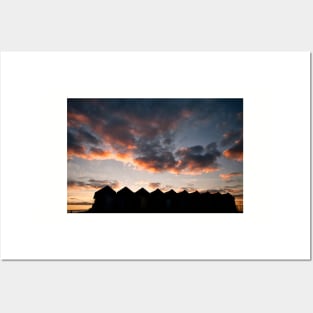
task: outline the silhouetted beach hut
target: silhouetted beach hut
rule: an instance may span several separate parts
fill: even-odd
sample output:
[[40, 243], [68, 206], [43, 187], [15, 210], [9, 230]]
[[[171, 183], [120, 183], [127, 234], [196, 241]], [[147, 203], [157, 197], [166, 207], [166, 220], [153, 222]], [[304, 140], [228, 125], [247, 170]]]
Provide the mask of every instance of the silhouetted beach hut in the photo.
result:
[[200, 210], [199, 205], [200, 207], [200, 193], [197, 191], [195, 191], [189, 194], [190, 204], [191, 209], [196, 212]]
[[226, 213], [238, 213], [235, 202], [235, 198], [229, 193], [225, 193], [227, 194], [222, 195], [222, 202], [221, 206], [222, 210]]
[[212, 195], [212, 206], [211, 211], [215, 213], [223, 212], [222, 211], [222, 194], [218, 192], [213, 194]]
[[122, 211], [130, 211], [135, 208], [134, 207], [135, 203], [134, 202], [134, 194], [129, 188], [125, 187], [123, 188], [117, 192], [117, 210]]
[[95, 201], [94, 203], [91, 211], [102, 212], [110, 211], [114, 210], [115, 207], [116, 193], [110, 186], [105, 186], [105, 187], [95, 192], [94, 197]]
[[170, 190], [164, 194], [165, 201], [165, 205], [166, 211], [173, 211], [177, 210], [177, 198], [176, 200], [177, 193], [173, 190], [172, 189]]
[[189, 194], [186, 190], [182, 190], [184, 191], [178, 193], [177, 196], [177, 203], [178, 209], [182, 211], [183, 212], [188, 210], [190, 206], [189, 199]]
[[135, 193], [136, 203], [136, 208], [140, 210], [146, 210], [148, 207], [149, 199], [149, 195], [150, 195], [148, 191], [143, 188], [141, 188]]
[[207, 192], [200, 193], [200, 197], [199, 206], [200, 210], [204, 212], [210, 212], [210, 211], [212, 208], [212, 200], [211, 193], [207, 191]]
[[149, 205], [154, 212], [160, 212], [164, 211], [165, 207], [165, 203], [164, 194], [160, 189], [157, 189], [150, 193]]

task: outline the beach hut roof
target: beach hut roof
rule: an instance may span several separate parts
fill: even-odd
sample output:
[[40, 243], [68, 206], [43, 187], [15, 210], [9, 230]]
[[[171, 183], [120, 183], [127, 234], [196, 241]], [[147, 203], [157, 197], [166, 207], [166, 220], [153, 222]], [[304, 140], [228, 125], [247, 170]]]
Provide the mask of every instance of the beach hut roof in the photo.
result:
[[133, 193], [129, 188], [125, 186], [125, 187], [118, 191], [117, 193], [120, 194], [133, 194]]
[[161, 195], [164, 193], [159, 189], [158, 188], [156, 189], [152, 192], [150, 193], [153, 195]]
[[221, 196], [222, 194], [219, 192], [214, 193], [213, 195], [217, 196]]
[[176, 192], [172, 189], [167, 192], [166, 191], [166, 195], [176, 195]]
[[149, 193], [146, 189], [142, 188], [140, 188], [136, 193], [136, 194], [143, 195], [148, 195]]
[[199, 191], [195, 190], [197, 191], [192, 192], [191, 195], [199, 195], [200, 194]]
[[111, 187], [107, 185], [108, 186], [106, 186], [99, 190], [95, 192], [95, 196], [97, 194], [108, 194], [115, 195], [116, 193]]
[[188, 195], [189, 193], [185, 190], [182, 191], [178, 194], [183, 195]]

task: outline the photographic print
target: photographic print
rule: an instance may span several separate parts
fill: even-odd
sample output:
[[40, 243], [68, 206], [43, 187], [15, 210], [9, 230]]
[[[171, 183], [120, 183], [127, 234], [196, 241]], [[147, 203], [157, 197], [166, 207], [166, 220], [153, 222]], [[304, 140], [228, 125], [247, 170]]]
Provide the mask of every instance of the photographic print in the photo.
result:
[[[306, 260], [311, 258], [310, 225], [310, 144], [302, 144], [301, 162], [290, 172], [290, 165], [298, 156], [298, 150], [289, 149], [292, 137], [308, 143], [310, 138], [310, 52], [82, 52], [6, 52], [1, 54], [1, 228], [1, 255], [2, 259], [143, 260]], [[26, 180], [16, 197], [15, 185], [17, 177]], [[290, 193], [290, 182], [302, 182], [294, 184]]]
[[218, 99], [136, 99], [132, 98], [114, 99], [89, 99], [69, 98], [67, 102], [67, 160], [68, 174], [67, 213], [243, 213], [243, 99], [232, 98]]

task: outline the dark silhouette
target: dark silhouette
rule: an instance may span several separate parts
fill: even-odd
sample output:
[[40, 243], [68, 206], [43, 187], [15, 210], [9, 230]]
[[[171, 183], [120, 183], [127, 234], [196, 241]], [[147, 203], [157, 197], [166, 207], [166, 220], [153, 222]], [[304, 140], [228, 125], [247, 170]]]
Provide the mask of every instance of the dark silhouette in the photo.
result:
[[149, 205], [149, 199], [150, 195], [148, 191], [147, 192], [144, 188], [140, 188], [135, 194], [135, 205], [139, 213], [140, 212], [147, 212]]
[[201, 201], [200, 200], [200, 193], [197, 191], [190, 193], [189, 196], [189, 205], [195, 209], [195, 208], [200, 212], [202, 212], [200, 205]]
[[207, 212], [212, 212], [213, 208], [211, 202], [212, 204], [212, 196], [210, 192], [204, 192], [206, 193], [201, 193], [199, 197], [199, 206], [202, 211]]
[[110, 187], [109, 186], [105, 186], [105, 187], [95, 193], [94, 196], [95, 201], [92, 207], [89, 212], [100, 212], [98, 213], [107, 212], [115, 212], [116, 206], [116, 192]]
[[134, 193], [130, 189], [125, 187], [116, 193], [111, 187], [106, 186], [94, 194], [94, 204], [88, 213], [239, 213], [236, 206], [234, 197], [230, 193], [223, 194], [219, 193], [211, 194], [210, 192], [200, 193], [197, 191], [189, 193], [185, 190], [179, 193], [177, 193], [173, 190], [163, 193], [161, 190], [157, 189], [150, 193], [143, 188]]
[[124, 188], [117, 192], [117, 198], [116, 202], [117, 206], [117, 211], [120, 212], [129, 212], [136, 206], [135, 201], [135, 196], [134, 194], [129, 188], [125, 187]]
[[176, 211], [177, 207], [177, 193], [171, 189], [171, 190], [165, 193], [164, 195], [165, 203], [165, 207], [166, 211], [170, 211], [172, 209], [174, 211]]
[[163, 192], [159, 189], [157, 189], [152, 192], [151, 192], [150, 196], [149, 207], [154, 211], [160, 210], [160, 208], [164, 208], [165, 206], [165, 200]]
[[190, 202], [190, 198], [188, 192], [185, 190], [177, 194], [178, 202], [178, 208], [179, 208], [184, 212], [185, 212], [189, 209], [191, 204]]

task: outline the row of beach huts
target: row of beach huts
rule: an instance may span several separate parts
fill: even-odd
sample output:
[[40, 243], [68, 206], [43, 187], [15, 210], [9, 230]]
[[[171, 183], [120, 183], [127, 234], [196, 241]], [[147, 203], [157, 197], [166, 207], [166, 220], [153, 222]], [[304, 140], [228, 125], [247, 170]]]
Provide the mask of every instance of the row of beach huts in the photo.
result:
[[94, 193], [94, 203], [87, 213], [238, 213], [236, 206], [234, 197], [230, 194], [212, 193], [208, 192], [200, 193], [197, 191], [190, 193], [184, 190], [184, 191], [177, 193], [173, 190], [162, 192], [159, 188], [150, 193], [143, 188], [140, 189], [136, 192], [131, 191], [129, 188], [125, 187], [117, 192], [113, 190], [109, 185]]

